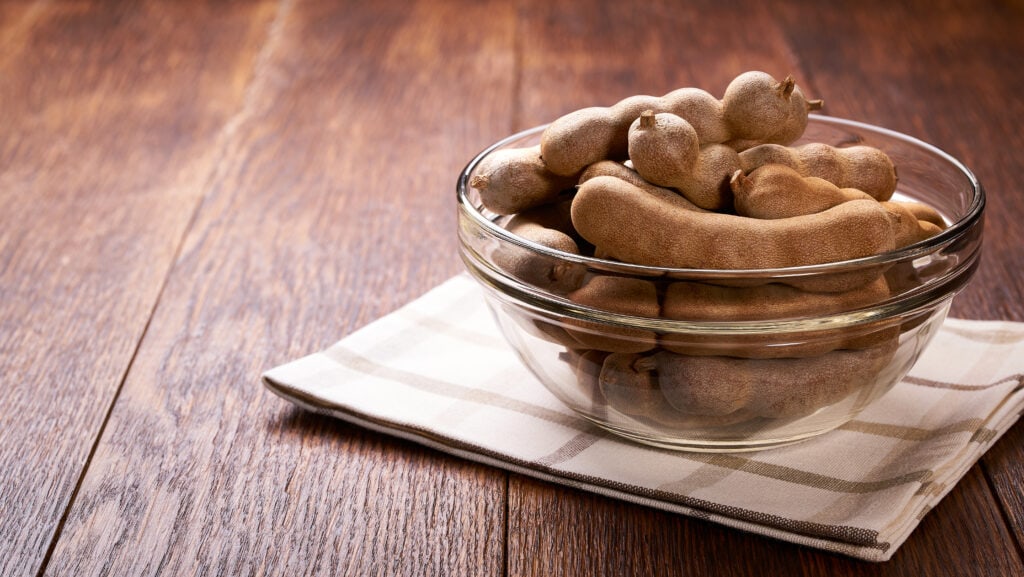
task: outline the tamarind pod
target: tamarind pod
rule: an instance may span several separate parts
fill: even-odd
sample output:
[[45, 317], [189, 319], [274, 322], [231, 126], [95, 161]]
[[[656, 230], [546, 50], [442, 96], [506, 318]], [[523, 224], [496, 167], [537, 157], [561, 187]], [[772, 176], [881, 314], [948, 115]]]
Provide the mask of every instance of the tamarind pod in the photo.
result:
[[535, 225], [561, 232], [570, 237], [575, 237], [576, 234], [571, 222], [571, 197], [561, 197], [553, 203], [542, 205], [521, 211], [510, 218], [505, 228], [511, 232], [516, 232], [523, 225], [530, 226]]
[[678, 189], [685, 197], [692, 199], [694, 203], [711, 210], [727, 210], [733, 207], [733, 195], [730, 183], [730, 177], [739, 167], [738, 154], [734, 149], [723, 144], [708, 144], [701, 146], [696, 163], [691, 173], [683, 176], [674, 188]]
[[735, 287], [688, 281], [671, 282], [665, 289], [662, 301], [661, 315], [667, 319], [691, 321], [736, 321], [783, 320], [820, 317], [879, 304], [890, 297], [890, 290], [884, 277], [879, 277], [867, 284], [844, 292], [823, 293], [809, 292], [784, 284], [776, 283], [747, 287]]
[[780, 164], [790, 167], [804, 177], [816, 177], [826, 180], [840, 188], [853, 188], [864, 192], [877, 200], [883, 201], [890, 199], [896, 188], [898, 179], [894, 163], [886, 153], [876, 148], [864, 145], [838, 148], [822, 143], [810, 143], [793, 147], [774, 144], [761, 144], [739, 153], [740, 169], [748, 174], [762, 166], [770, 164]]
[[749, 411], [760, 417], [787, 418], [802, 416], [839, 401], [855, 391], [874, 385], [878, 375], [895, 354], [898, 344], [897, 333], [877, 346], [859, 350], [838, 350], [814, 357], [791, 359], [742, 359], [726, 357], [694, 357], [661, 351], [650, 357], [658, 378], [657, 385], [668, 403], [681, 413], [699, 415], [725, 415], [738, 411]]
[[909, 207], [904, 203], [885, 201], [880, 203], [889, 216], [893, 231], [896, 248], [901, 248], [927, 239], [941, 232], [942, 228], [929, 221], [920, 221]]
[[871, 196], [860, 190], [849, 188], [841, 188], [822, 178], [801, 176], [798, 171], [784, 164], [765, 164], [744, 175], [743, 170], [736, 170], [729, 181], [733, 196], [734, 207], [738, 215], [763, 219], [776, 219], [818, 213], [848, 201], [861, 199], [874, 200]]
[[[507, 273], [523, 282], [559, 294], [565, 294], [579, 288], [583, 281], [584, 268], [557, 258], [551, 257], [513, 243], [502, 243], [495, 251], [493, 256], [495, 264]], [[572, 254], [579, 254], [578, 243], [568, 234], [573, 232], [569, 218], [569, 200], [555, 205], [538, 207], [516, 215], [510, 219], [505, 229], [521, 238], [553, 249]]]
[[612, 176], [630, 183], [649, 194], [685, 209], [697, 212], [708, 212], [708, 211], [690, 202], [686, 197], [671, 189], [655, 185], [647, 181], [634, 170], [619, 162], [608, 160], [604, 160], [595, 163], [587, 167], [580, 176], [579, 184], [598, 176]]
[[722, 98], [723, 116], [731, 139], [727, 143], [738, 151], [763, 143], [788, 144], [798, 139], [806, 129], [808, 113], [824, 106], [821, 100], [808, 100], [790, 76], [779, 82], [769, 74], [759, 71], [750, 71], [739, 75], [728, 85]]
[[899, 333], [900, 326], [891, 322], [879, 322], [861, 326], [856, 326], [843, 329], [828, 329], [772, 334], [735, 334], [726, 339], [710, 334], [683, 334], [671, 333], [660, 335], [659, 347], [672, 352], [696, 357], [721, 356], [745, 359], [792, 359], [813, 357], [839, 350], [857, 350], [874, 347]]
[[923, 203], [912, 201], [888, 201], [903, 206], [921, 222], [928, 222], [933, 224], [943, 230], [948, 226], [945, 220], [939, 212], [932, 207]]
[[655, 113], [649, 110], [643, 112], [631, 125], [628, 138], [628, 152], [636, 172], [644, 179], [656, 185], [675, 189], [694, 204], [704, 209], [721, 210], [731, 205], [732, 195], [728, 182], [730, 177], [739, 167], [738, 153], [730, 147], [720, 144], [701, 144], [695, 130], [688, 121], [672, 113]]
[[599, 380], [601, 391], [610, 407], [641, 422], [654, 427], [667, 427], [675, 430], [693, 427], [700, 428], [730, 425], [747, 419], [751, 416], [740, 410], [728, 415], [700, 415], [684, 414], [678, 411], [668, 403], [658, 385], [657, 375], [653, 371], [653, 364], [649, 355], [615, 353], [607, 357], [602, 368]]
[[[610, 312], [652, 318], [657, 318], [661, 312], [655, 283], [642, 279], [600, 275], [590, 278], [583, 286], [569, 294], [568, 298], [576, 303]], [[566, 321], [566, 331], [584, 347], [608, 352], [642, 352], [654, 348], [657, 343], [657, 336], [654, 332], [642, 329], [621, 327], [600, 323], [571, 319]]]
[[722, 119], [722, 103], [703, 90], [695, 88], [681, 88], [660, 97], [642, 95], [626, 98], [610, 107], [588, 107], [567, 114], [553, 121], [542, 134], [541, 145], [542, 156], [548, 168], [556, 174], [569, 175], [577, 174], [587, 166], [604, 159], [621, 160], [626, 158], [628, 127], [645, 109], [660, 112], [672, 112], [691, 121], [702, 143], [723, 142], [729, 137]]
[[656, 356], [633, 353], [612, 353], [605, 358], [599, 377], [600, 390], [610, 408], [652, 427], [668, 427], [676, 430], [691, 427], [725, 426], [748, 419], [750, 415], [741, 410], [726, 415], [682, 413], [668, 403], [658, 383], [660, 378], [655, 360]]
[[664, 401], [651, 372], [637, 369], [635, 363], [644, 357], [636, 353], [614, 353], [607, 356], [602, 367], [599, 382], [602, 393], [608, 404], [624, 414], [635, 416], [651, 416], [661, 411]]
[[816, 214], [771, 220], [762, 220], [720, 213], [697, 213], [683, 209], [644, 193], [641, 189], [614, 177], [602, 176], [593, 178], [580, 185], [571, 207], [573, 225], [583, 238], [623, 262], [662, 267], [717, 269], [752, 269], [777, 268], [827, 263], [873, 255], [894, 249], [893, 231], [886, 211], [876, 201], [862, 200], [850, 201]]
[[575, 186], [576, 178], [560, 176], [549, 171], [540, 156], [540, 146], [524, 148], [499, 149], [483, 157], [470, 180], [470, 185], [479, 191], [481, 201], [486, 208], [498, 214], [509, 215], [555, 201], [563, 191]]
[[[885, 278], [880, 276], [872, 282], [844, 292], [830, 293], [809, 292], [787, 285], [775, 283], [749, 287], [732, 287], [696, 282], [673, 282], [665, 290], [662, 302], [662, 316], [667, 319], [690, 321], [735, 321], [786, 320], [821, 317], [855, 310], [880, 304], [890, 297], [891, 292]], [[873, 323], [840, 329], [827, 329], [775, 334], [735, 334], [725, 339], [712, 335], [663, 334], [658, 341], [662, 347], [673, 352], [697, 356], [731, 356], [745, 358], [793, 358], [820, 355], [836, 349], [858, 349], [872, 347], [891, 338], [897, 328], [890, 323]]]
[[577, 174], [587, 166], [603, 159], [621, 160], [625, 158], [628, 127], [644, 110], [673, 113], [689, 121], [696, 131], [701, 144], [730, 142], [738, 151], [764, 142], [789, 143], [798, 138], [806, 128], [807, 112], [821, 107], [821, 100], [807, 100], [790, 77], [779, 83], [764, 72], [743, 73], [731, 82], [722, 101], [716, 99], [704, 90], [690, 87], [678, 89], [660, 97], [642, 95], [626, 98], [609, 107], [589, 107], [572, 112], [557, 119], [546, 128], [541, 139], [541, 154], [549, 170], [565, 176]]

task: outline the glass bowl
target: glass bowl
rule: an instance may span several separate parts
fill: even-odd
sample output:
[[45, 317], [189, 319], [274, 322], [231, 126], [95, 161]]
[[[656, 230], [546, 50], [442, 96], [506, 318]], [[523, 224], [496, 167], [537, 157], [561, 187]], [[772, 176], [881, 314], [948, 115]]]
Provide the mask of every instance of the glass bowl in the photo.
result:
[[750, 270], [679, 269], [636, 265], [554, 250], [505, 230], [511, 219], [483, 209], [478, 192], [468, 184], [482, 159], [496, 150], [537, 145], [544, 125], [500, 140], [472, 159], [457, 179], [459, 251], [467, 269], [483, 288], [485, 299], [507, 341], [540, 382], [576, 414], [617, 435], [651, 445], [673, 449], [717, 452], [751, 450], [788, 444], [833, 430], [881, 397], [909, 371], [944, 320], [953, 297], [964, 288], [978, 265], [982, 240], [984, 193], [975, 176], [961, 162], [927, 143], [893, 131], [843, 119], [812, 115], [801, 142], [821, 142], [835, 146], [865, 144], [884, 150], [898, 167], [898, 187], [893, 199], [922, 201], [938, 211], [948, 225], [940, 234], [901, 249], [869, 257], [812, 266]]

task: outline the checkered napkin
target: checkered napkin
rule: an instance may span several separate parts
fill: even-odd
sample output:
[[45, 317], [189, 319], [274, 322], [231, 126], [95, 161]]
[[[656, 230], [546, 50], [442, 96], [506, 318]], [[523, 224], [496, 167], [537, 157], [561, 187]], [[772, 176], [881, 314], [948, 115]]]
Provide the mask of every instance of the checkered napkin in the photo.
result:
[[924, 516], [1019, 417], [1024, 405], [1024, 323], [948, 320], [909, 376], [850, 423], [825, 435], [782, 448], [743, 453], [713, 454], [668, 451], [622, 441], [574, 416], [527, 371], [501, 337], [473, 280], [460, 274], [405, 307], [369, 325], [324, 350], [267, 371], [262, 380], [275, 393], [300, 406], [478, 462], [553, 482], [781, 539], [873, 561], [888, 560]]

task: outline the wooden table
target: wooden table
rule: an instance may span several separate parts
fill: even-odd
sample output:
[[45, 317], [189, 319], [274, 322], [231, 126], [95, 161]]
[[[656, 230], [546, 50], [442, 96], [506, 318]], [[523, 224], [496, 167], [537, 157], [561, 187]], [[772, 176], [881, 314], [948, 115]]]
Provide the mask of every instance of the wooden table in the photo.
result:
[[557, 486], [469, 462], [299, 410], [267, 392], [258, 381], [262, 370], [321, 349], [462, 270], [456, 255], [454, 177], [472, 155], [498, 138], [587, 105], [608, 104], [635, 93], [661, 94], [681, 86], [699, 86], [719, 95], [733, 75], [752, 68], [795, 77], [809, 95], [826, 99], [826, 113], [886, 126], [932, 142], [968, 163], [987, 188], [986, 256], [974, 282], [953, 304], [956, 317], [1023, 321], [1024, 171], [1024, 5], [1018, 0], [825, 3], [697, 0], [691, 2], [413, 1], [339, 2], [326, 0], [77, 2], [0, 2], [0, 575], [588, 575], [611, 574], [1024, 575], [1024, 426], [1011, 430], [924, 521], [890, 563], [865, 563]]

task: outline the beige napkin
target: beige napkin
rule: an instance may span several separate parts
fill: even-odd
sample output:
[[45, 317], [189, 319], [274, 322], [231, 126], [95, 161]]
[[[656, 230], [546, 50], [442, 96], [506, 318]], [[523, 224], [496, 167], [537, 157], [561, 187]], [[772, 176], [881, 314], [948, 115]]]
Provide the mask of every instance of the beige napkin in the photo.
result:
[[923, 518], [981, 456], [1019, 418], [1024, 400], [1024, 323], [948, 320], [909, 376], [847, 425], [811, 440], [778, 449], [728, 454], [683, 453], [651, 448], [620, 440], [581, 420], [559, 403], [522, 365], [500, 335], [473, 280], [463, 274], [448, 281], [407, 306], [371, 324], [324, 350], [267, 371], [262, 380], [272, 391], [298, 405], [465, 458], [534, 477], [772, 537], [874, 561], [888, 560]]

